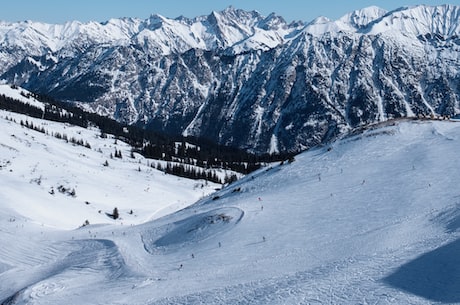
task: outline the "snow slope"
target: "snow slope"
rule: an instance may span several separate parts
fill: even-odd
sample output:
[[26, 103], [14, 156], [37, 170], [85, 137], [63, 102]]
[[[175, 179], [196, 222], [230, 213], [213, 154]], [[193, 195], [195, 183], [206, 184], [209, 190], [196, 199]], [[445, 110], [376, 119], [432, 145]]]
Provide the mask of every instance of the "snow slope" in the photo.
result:
[[[409, 120], [378, 126], [323, 147], [300, 154], [293, 163], [274, 164], [247, 177], [181, 211], [135, 226], [108, 225], [87, 227], [70, 231], [43, 227], [35, 221], [20, 215], [25, 211], [6, 203], [3, 185], [0, 214], [0, 299], [5, 304], [157, 304], [423, 304], [460, 302], [459, 246], [460, 212], [459, 172], [460, 126], [457, 122]], [[9, 192], [11, 198], [38, 198], [40, 186], [18, 181], [20, 192]], [[51, 214], [63, 222], [71, 220], [70, 215]], [[68, 207], [72, 213], [79, 213], [84, 205]], [[1, 168], [2, 179], [9, 177], [8, 168]], [[13, 160], [12, 169], [16, 172], [22, 168]], [[24, 175], [30, 175], [30, 169], [23, 169]], [[38, 144], [26, 137], [36, 149]], [[175, 185], [177, 195], [183, 192]], [[99, 180], [111, 178], [101, 175]]]
[[[160, 161], [146, 159], [136, 153], [131, 159], [131, 147], [122, 141], [117, 141], [113, 137], [101, 138], [99, 129], [89, 129], [32, 118], [7, 112], [0, 111], [0, 175], [2, 182], [0, 186], [0, 200], [3, 208], [14, 210], [22, 216], [40, 224], [65, 229], [75, 229], [88, 220], [90, 224], [101, 223], [116, 223], [120, 225], [138, 224], [184, 207], [191, 204], [205, 195], [213, 192], [217, 185], [170, 176], [154, 169], [150, 165]], [[90, 146], [75, 145], [62, 139], [56, 138], [56, 134], [65, 135]], [[45, 134], [19, 125], [23, 121], [45, 130]], [[105, 215], [112, 213], [116, 206], [119, 210], [121, 218], [115, 221]], [[120, 151], [123, 158], [110, 158], [115, 155], [115, 150]], [[0, 86], [0, 92], [7, 91], [8, 86]], [[29, 102], [30, 98], [23, 101]], [[108, 166], [104, 166], [107, 160]]]
[[28, 91], [22, 88], [13, 88], [9, 85], [5, 84], [0, 84], [0, 95], [4, 95], [5, 96], [19, 101], [25, 104], [27, 104], [35, 107], [39, 109], [44, 110], [44, 104], [40, 102], [31, 96], [31, 92]]

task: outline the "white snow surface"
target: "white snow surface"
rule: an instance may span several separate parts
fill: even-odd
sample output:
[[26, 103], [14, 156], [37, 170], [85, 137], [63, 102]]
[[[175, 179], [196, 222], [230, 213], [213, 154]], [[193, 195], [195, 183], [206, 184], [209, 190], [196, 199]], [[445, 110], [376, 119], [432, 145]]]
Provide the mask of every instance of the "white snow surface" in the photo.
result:
[[[114, 147], [102, 146], [103, 153], [59, 143], [2, 119], [0, 185], [0, 302], [7, 304], [422, 304], [460, 302], [459, 246], [460, 236], [460, 192], [457, 184], [460, 179], [460, 125], [456, 122], [406, 120], [394, 124], [388, 123], [300, 155], [291, 163], [276, 164], [260, 170], [180, 211], [149, 221], [157, 209], [161, 191], [153, 193], [154, 188], [164, 188], [164, 198], [192, 198], [197, 195], [190, 182], [148, 171], [142, 163], [142, 174], [135, 173], [139, 162], [113, 161], [107, 170], [99, 166]], [[106, 223], [68, 230], [92, 215], [94, 205], [108, 209], [118, 204], [125, 223], [108, 221], [105, 215], [92, 219], [91, 223]], [[62, 194], [51, 195], [47, 192], [57, 181], [77, 189], [77, 197], [71, 199]], [[94, 131], [77, 130], [89, 140], [96, 137]], [[138, 219], [125, 213], [133, 206]], [[42, 176], [40, 186], [32, 180]], [[47, 149], [55, 157], [48, 160]], [[77, 129], [68, 126], [69, 134]], [[93, 202], [86, 207], [84, 200]]]
[[19, 101], [25, 104], [27, 104], [33, 106], [42, 110], [44, 110], [44, 104], [40, 102], [31, 96], [31, 93], [25, 89], [19, 87], [13, 88], [12, 86], [5, 84], [0, 84], [0, 95], [4, 95], [5, 96]]

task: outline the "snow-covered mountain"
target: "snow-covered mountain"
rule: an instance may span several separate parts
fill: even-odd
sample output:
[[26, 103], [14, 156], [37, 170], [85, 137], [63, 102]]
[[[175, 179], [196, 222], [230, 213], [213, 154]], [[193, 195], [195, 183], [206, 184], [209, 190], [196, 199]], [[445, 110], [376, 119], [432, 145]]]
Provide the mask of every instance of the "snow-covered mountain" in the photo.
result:
[[[459, 179], [460, 123], [449, 121], [394, 120], [299, 155], [294, 162], [277, 163], [260, 170], [180, 211], [168, 215], [159, 209], [172, 205], [178, 207], [206, 195], [209, 189], [195, 188], [190, 181], [153, 171], [139, 155], [135, 159], [109, 160], [110, 167], [101, 166], [115, 148], [127, 153], [125, 144], [108, 139], [100, 139], [98, 131], [43, 121], [0, 111], [0, 124], [0, 293], [0, 304], [321, 304], [356, 304], [361, 303], [424, 304], [460, 302], [459, 253], [460, 222]], [[90, 142], [92, 149], [72, 145], [49, 135], [20, 126], [19, 120], [27, 120], [52, 132], [63, 132]], [[123, 220], [112, 220], [96, 210], [110, 213], [116, 205]], [[61, 191], [60, 184], [67, 190], [75, 188], [76, 196]], [[90, 218], [90, 224], [80, 229], [75, 227]]]
[[406, 7], [387, 12], [374, 6], [350, 13], [335, 21], [320, 17], [311, 22], [286, 23], [282, 17], [272, 14], [266, 17], [256, 12], [248, 12], [233, 8], [192, 19], [184, 18], [170, 19], [155, 14], [146, 20], [132, 19], [114, 19], [104, 23], [85, 23], [72, 22], [62, 25], [52, 25], [30, 22], [0, 24], [0, 78], [36, 91], [62, 99], [80, 102], [84, 107], [125, 122], [143, 124], [169, 133], [204, 137], [220, 143], [262, 152], [271, 152], [302, 149], [330, 140], [355, 127], [399, 117], [422, 115], [454, 115], [459, 113], [460, 29], [460, 7], [452, 5]]

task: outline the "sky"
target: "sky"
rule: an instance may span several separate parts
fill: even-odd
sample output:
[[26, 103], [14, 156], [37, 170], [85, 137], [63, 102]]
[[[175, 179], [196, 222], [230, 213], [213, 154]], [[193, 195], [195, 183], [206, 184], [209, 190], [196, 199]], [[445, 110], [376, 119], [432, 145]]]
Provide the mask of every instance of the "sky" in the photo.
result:
[[304, 0], [201, 0], [197, 1], [183, 0], [84, 0], [73, 1], [52, 0], [17, 0], [13, 1], [5, 1], [0, 6], [0, 20], [11, 22], [29, 20], [50, 23], [62, 23], [73, 20], [78, 20], [83, 22], [94, 21], [103, 22], [112, 18], [127, 17], [134, 17], [144, 19], [153, 14], [159, 14], [173, 19], [180, 16], [191, 17], [207, 15], [213, 11], [220, 11], [229, 6], [246, 10], [255, 10], [266, 16], [273, 12], [281, 16], [288, 21], [310, 21], [320, 16], [325, 16], [331, 19], [336, 19], [354, 10], [374, 5], [387, 10], [392, 10], [402, 6], [422, 4], [433, 5], [449, 4], [460, 5], [460, 0], [437, 1], [433, 0], [406, 1], [386, 0], [376, 0], [372, 1], [356, 0], [351, 1], [335, 0], [310, 1]]

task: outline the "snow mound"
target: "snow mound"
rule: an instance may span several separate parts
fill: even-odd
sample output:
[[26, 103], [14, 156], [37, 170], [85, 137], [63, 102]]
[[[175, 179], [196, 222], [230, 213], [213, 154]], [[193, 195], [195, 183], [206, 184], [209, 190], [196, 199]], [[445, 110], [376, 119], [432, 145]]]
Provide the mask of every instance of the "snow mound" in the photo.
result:
[[231, 207], [229, 208], [220, 208], [196, 215], [193, 215], [177, 222], [168, 225], [159, 230], [164, 232], [160, 238], [153, 240], [157, 234], [146, 233], [142, 238], [144, 243], [145, 248], [149, 253], [153, 254], [159, 251], [170, 250], [175, 249], [188, 244], [199, 242], [214, 236], [224, 233], [231, 229], [240, 222], [244, 215], [244, 211], [238, 208]]

